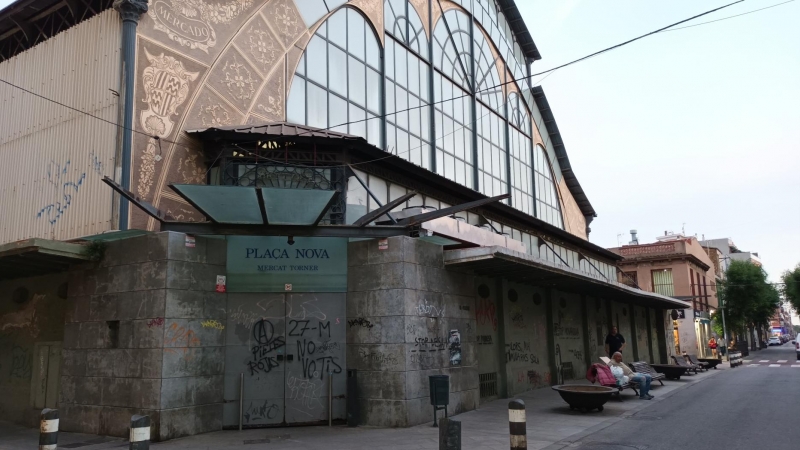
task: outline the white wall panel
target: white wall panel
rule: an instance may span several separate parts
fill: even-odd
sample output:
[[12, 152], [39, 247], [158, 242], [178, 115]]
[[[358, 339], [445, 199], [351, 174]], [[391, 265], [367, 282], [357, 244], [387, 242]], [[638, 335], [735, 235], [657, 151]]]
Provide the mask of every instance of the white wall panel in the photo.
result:
[[[105, 174], [113, 178], [118, 127], [45, 100], [0, 82], [0, 208], [0, 244], [35, 237], [64, 240], [102, 232], [116, 227], [112, 222], [112, 190], [100, 181]], [[118, 12], [108, 10], [0, 64], [0, 79], [112, 122], [118, 122], [118, 98], [113, 91], [119, 92], [121, 25]]]

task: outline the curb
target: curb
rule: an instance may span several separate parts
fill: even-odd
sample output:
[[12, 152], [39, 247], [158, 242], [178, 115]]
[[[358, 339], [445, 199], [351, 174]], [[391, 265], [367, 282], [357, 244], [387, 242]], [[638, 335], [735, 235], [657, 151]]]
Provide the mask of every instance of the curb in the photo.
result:
[[[543, 450], [560, 450], [567, 447], [573, 447], [578, 443], [585, 438], [632, 416], [647, 408], [657, 404], [653, 402], [642, 402], [638, 405], [617, 417], [612, 417], [601, 423], [588, 428], [583, 431], [570, 436], [541, 449]], [[662, 401], [687, 388], [694, 386], [707, 380], [720, 373], [726, 372], [727, 370], [716, 370], [707, 372], [707, 376], [690, 384], [683, 385], [658, 398]]]

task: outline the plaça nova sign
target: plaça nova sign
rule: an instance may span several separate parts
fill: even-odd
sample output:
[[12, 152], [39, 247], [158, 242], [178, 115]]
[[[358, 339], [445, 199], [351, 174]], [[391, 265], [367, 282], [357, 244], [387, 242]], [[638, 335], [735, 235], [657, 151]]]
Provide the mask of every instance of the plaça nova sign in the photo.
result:
[[291, 250], [294, 250], [294, 259], [331, 259], [326, 249], [299, 248], [295, 249], [270, 248], [266, 249], [252, 248], [246, 248], [246, 259], [290, 259]]
[[227, 292], [285, 292], [290, 284], [292, 292], [346, 292], [347, 284], [347, 239], [331, 238], [296, 237], [292, 240], [279, 236], [227, 236]]

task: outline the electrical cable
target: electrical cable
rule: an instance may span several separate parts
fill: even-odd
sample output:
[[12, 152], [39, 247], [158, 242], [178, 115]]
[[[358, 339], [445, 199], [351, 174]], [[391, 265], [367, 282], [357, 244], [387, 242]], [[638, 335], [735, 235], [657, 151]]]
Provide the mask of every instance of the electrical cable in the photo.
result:
[[722, 18], [710, 21], [700, 23], [692, 25], [670, 29], [664, 31], [674, 31], [689, 28], [695, 27], [712, 23], [726, 20], [746, 15], [768, 9], [783, 5], [794, 1], [796, 0], [789, 0], [784, 2], [765, 7], [735, 15]]

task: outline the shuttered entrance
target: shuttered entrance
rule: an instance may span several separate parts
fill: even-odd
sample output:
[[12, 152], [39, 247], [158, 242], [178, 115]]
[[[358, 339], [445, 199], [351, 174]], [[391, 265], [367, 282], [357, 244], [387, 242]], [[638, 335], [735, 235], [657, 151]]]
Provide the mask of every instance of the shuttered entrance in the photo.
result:
[[345, 293], [230, 293], [228, 297], [228, 316], [226, 329], [225, 402], [223, 425], [228, 428], [239, 426], [240, 389], [243, 388], [242, 422], [245, 427], [273, 426], [327, 422], [329, 413], [328, 400], [330, 381], [332, 381], [332, 419], [345, 419], [346, 374], [345, 369]]

